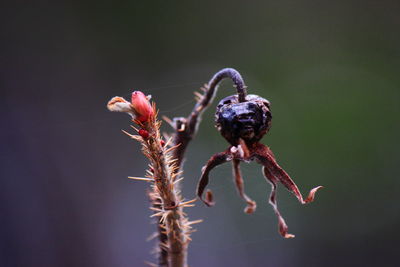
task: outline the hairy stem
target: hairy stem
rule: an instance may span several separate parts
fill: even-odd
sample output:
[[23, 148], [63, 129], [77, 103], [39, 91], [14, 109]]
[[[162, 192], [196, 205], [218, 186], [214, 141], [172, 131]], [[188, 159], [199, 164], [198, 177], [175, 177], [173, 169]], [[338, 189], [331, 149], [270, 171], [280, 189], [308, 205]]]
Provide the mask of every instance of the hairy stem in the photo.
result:
[[166, 152], [166, 148], [162, 146], [162, 141], [159, 130], [159, 123], [154, 119], [144, 124], [142, 128], [149, 132], [149, 136], [145, 143], [145, 152], [150, 160], [154, 176], [154, 195], [161, 200], [161, 208], [158, 215], [161, 217], [159, 227], [165, 224], [166, 228], [164, 231], [167, 237], [168, 243], [161, 244], [167, 248], [169, 267], [183, 267], [187, 266], [187, 242], [185, 234], [187, 221], [182, 212], [182, 207], [178, 205], [182, 199], [175, 187], [174, 183], [176, 176], [174, 172], [176, 168], [171, 156]]

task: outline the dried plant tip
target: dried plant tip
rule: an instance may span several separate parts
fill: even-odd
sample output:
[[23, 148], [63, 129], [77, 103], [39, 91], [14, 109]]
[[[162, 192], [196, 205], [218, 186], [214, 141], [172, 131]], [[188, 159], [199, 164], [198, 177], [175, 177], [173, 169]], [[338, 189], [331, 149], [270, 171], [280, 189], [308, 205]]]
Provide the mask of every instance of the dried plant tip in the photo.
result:
[[147, 121], [154, 115], [154, 111], [147, 97], [140, 91], [134, 91], [132, 94], [131, 100], [131, 104], [134, 110], [137, 115], [136, 119], [143, 123]]
[[288, 228], [283, 218], [281, 217], [279, 217], [279, 222], [278, 224], [279, 232], [283, 237], [287, 239], [294, 238], [295, 236], [295, 235], [288, 233]]
[[316, 187], [310, 190], [310, 191], [307, 197], [304, 201], [304, 203], [309, 203], [314, 201], [314, 199], [316, 192], [320, 189], [324, 188], [323, 186], [320, 186]]
[[113, 97], [107, 104], [107, 107], [110, 111], [115, 112], [125, 112], [132, 116], [134, 118], [135, 118], [133, 109], [128, 101], [121, 97], [115, 96], [117, 97]]
[[257, 206], [255, 201], [253, 201], [249, 203], [248, 204], [244, 210], [245, 213], [250, 214], [254, 213], [256, 209]]

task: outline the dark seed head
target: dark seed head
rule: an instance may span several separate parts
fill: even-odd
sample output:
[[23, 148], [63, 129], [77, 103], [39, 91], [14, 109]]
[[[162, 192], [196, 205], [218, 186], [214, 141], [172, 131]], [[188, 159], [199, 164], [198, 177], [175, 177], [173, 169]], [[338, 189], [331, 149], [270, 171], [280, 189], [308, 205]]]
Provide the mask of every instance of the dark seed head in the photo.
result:
[[270, 106], [269, 101], [256, 95], [247, 95], [245, 102], [238, 102], [238, 95], [232, 95], [221, 100], [218, 105], [215, 116], [216, 127], [224, 138], [231, 144], [237, 146], [241, 137], [248, 145], [259, 141], [270, 128], [272, 116], [269, 108]]

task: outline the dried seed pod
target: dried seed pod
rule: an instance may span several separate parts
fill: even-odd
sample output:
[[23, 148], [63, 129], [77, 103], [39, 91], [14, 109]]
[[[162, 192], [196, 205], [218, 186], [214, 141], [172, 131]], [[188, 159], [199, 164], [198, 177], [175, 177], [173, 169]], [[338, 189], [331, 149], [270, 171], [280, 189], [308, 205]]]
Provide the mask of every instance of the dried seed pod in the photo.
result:
[[256, 95], [247, 95], [244, 102], [240, 102], [237, 95], [232, 95], [221, 100], [217, 106], [215, 118], [216, 127], [224, 138], [232, 145], [237, 146], [242, 138], [247, 144], [252, 144], [259, 141], [268, 131], [270, 129], [272, 116], [270, 110], [270, 104], [268, 100]]

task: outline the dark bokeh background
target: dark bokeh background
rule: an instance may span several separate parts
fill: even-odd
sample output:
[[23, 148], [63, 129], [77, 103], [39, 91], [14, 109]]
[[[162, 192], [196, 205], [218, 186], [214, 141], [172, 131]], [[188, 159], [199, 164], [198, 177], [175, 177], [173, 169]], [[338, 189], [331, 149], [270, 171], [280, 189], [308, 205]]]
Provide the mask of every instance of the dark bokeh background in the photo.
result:
[[[258, 211], [250, 216], [241, 212], [245, 206], [236, 194], [228, 165], [215, 170], [211, 185], [218, 203], [213, 209], [199, 205], [187, 211], [191, 219], [205, 219], [193, 235], [189, 253], [189, 264], [195, 266], [398, 266], [400, 213], [399, 202], [400, 181], [399, 177], [400, 47], [400, 6], [398, 1], [286, 1], [145, 1], [74, 3], [58, 1], [11, 1], [1, 4], [0, 84], [1, 88], [0, 209], [0, 266], [76, 266], [117, 267], [142, 265], [145, 260], [153, 261], [150, 251], [155, 243], [144, 241], [155, 229], [150, 223], [145, 184], [127, 179], [128, 175], [143, 176], [147, 161], [139, 152], [139, 145], [122, 134], [120, 129], [129, 129], [129, 116], [107, 112], [105, 104], [114, 94], [128, 97], [131, 89], [140, 89], [152, 95], [162, 114], [170, 117], [187, 115], [194, 103], [192, 93], [222, 67], [234, 67], [241, 71], [251, 92], [271, 100], [274, 118], [272, 130], [262, 141], [273, 149], [280, 163], [292, 176], [304, 194], [315, 185], [324, 185], [315, 202], [303, 207], [284, 188], [279, 190], [279, 207], [296, 239], [286, 241], [278, 235], [276, 218], [267, 202], [270, 189], [256, 164], [246, 165], [243, 170], [248, 194], [258, 202]], [[227, 145], [212, 126], [215, 103], [206, 113], [197, 138], [189, 147], [183, 192], [186, 198], [193, 198], [200, 168], [213, 153], [223, 150]], [[231, 83], [225, 81], [218, 94], [219, 99], [233, 93]]]

